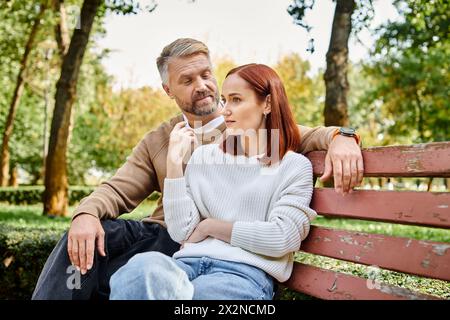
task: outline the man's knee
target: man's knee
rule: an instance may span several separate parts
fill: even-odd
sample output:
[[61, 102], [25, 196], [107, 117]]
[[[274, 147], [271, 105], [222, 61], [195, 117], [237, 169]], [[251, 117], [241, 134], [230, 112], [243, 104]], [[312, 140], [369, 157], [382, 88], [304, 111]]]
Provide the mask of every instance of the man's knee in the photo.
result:
[[158, 276], [159, 272], [163, 278], [167, 272], [163, 271], [173, 270], [174, 266], [171, 258], [159, 252], [153, 251], [151, 252], [147, 252], [134, 255], [130, 260], [115, 273], [114, 272], [113, 277], [117, 275], [123, 274], [127, 274], [134, 277], [147, 278], [154, 276]]
[[111, 293], [111, 298], [126, 299], [191, 299], [193, 295], [193, 287], [187, 275], [170, 257], [158, 252], [148, 252], [136, 255], [132, 258], [112, 276], [110, 281]]

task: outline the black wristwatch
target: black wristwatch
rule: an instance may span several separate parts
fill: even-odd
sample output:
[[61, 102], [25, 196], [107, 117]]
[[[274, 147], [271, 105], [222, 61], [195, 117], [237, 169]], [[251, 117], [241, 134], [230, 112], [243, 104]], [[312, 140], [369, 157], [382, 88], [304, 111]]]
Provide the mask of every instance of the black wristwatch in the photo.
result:
[[333, 136], [333, 139], [337, 134], [348, 137], [353, 137], [359, 146], [361, 146], [361, 140], [359, 135], [357, 134], [355, 129], [350, 127], [340, 127], [338, 131], [337, 129], [335, 133]]
[[339, 130], [339, 134], [344, 135], [342, 136], [356, 137], [356, 130], [354, 128], [348, 127], [341, 127]]

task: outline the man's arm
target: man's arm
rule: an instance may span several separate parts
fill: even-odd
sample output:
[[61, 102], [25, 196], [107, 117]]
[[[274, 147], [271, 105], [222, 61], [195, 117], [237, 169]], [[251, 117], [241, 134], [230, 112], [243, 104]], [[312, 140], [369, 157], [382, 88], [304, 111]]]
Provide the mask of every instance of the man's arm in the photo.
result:
[[301, 144], [298, 152], [305, 154], [311, 151], [324, 150], [328, 150], [333, 138], [334, 133], [340, 128], [335, 126], [326, 127], [322, 126], [312, 127], [297, 125], [300, 133]]
[[157, 180], [156, 175], [148, 150], [146, 141], [147, 135], [133, 150], [132, 154], [128, 157], [125, 163], [110, 180], [102, 184], [90, 195], [82, 200], [80, 204], [76, 209], [73, 214], [72, 222], [68, 234], [68, 253], [71, 263], [74, 265], [84, 274], [92, 268], [95, 248], [97, 249], [100, 255], [105, 256], [104, 243], [104, 231], [99, 219], [118, 217], [121, 213], [130, 212], [151, 193], [157, 188]]
[[325, 165], [324, 172], [320, 179], [322, 181], [328, 181], [333, 175], [334, 179], [334, 184], [336, 192], [343, 194], [351, 192], [353, 188], [357, 186], [362, 182], [364, 169], [362, 155], [360, 147], [353, 137], [346, 137], [335, 134], [339, 127], [326, 127], [320, 126], [314, 128], [298, 125], [301, 141], [301, 145], [298, 151], [305, 154], [311, 151], [320, 150], [328, 150], [325, 161]]
[[96, 188], [96, 190], [87, 197], [83, 199], [73, 213], [72, 219], [81, 214], [88, 214], [101, 219], [116, 218], [123, 213], [128, 213], [133, 210], [154, 191], [157, 189], [158, 184], [156, 175], [148, 149], [146, 135], [133, 150], [132, 154], [128, 157], [126, 161], [118, 170], [113, 177]]

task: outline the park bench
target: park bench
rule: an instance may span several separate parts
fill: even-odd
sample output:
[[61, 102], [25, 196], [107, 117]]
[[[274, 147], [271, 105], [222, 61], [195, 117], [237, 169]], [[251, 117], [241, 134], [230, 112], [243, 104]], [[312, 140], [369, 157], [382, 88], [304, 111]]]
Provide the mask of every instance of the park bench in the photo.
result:
[[[299, 249], [303, 252], [404, 273], [423, 277], [450, 281], [450, 243], [443, 243], [375, 234], [357, 232], [312, 226], [309, 234]], [[379, 221], [400, 224], [450, 229], [450, 192], [431, 192], [372, 190], [357, 190], [345, 196], [338, 195], [332, 188], [315, 188], [311, 206], [320, 215], [328, 217]], [[295, 261], [293, 273], [289, 280], [282, 285], [307, 295], [322, 299], [435, 299], [435, 297], [384, 283], [375, 283], [365, 278], [324, 269]], [[450, 141], [415, 145], [378, 147], [364, 149], [365, 177], [450, 177]], [[307, 155], [312, 162], [315, 177], [323, 174], [325, 152], [312, 152]]]

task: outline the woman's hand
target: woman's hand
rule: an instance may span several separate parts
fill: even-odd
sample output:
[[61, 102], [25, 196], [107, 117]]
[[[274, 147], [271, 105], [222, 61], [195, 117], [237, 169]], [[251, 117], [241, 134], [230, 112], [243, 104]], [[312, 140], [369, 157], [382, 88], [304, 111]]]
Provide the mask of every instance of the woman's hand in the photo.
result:
[[209, 218], [202, 220], [197, 226], [189, 237], [183, 244], [187, 242], [191, 243], [195, 243], [199, 242], [203, 240], [209, 236], [208, 231]]
[[225, 242], [230, 243], [233, 226], [233, 222], [225, 221], [220, 220], [212, 218], [206, 218], [199, 223], [196, 228], [187, 240], [182, 243], [182, 248], [186, 242], [193, 243], [199, 242], [210, 236], [217, 239]]
[[183, 160], [188, 152], [191, 151], [192, 143], [196, 144], [196, 139], [195, 134], [192, 128], [185, 127], [186, 123], [187, 122], [183, 121], [176, 124], [173, 129], [170, 135], [169, 142], [167, 160], [167, 178], [178, 178], [183, 176], [182, 166]]

